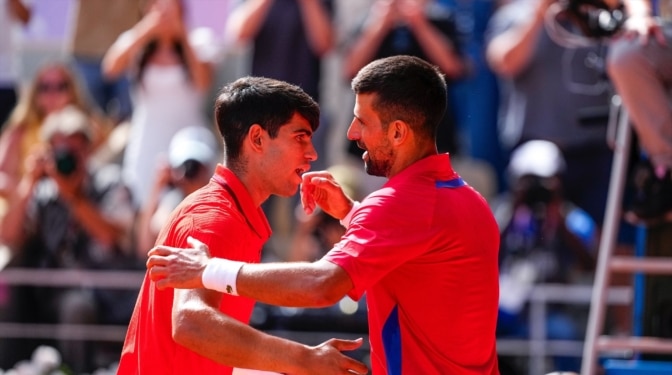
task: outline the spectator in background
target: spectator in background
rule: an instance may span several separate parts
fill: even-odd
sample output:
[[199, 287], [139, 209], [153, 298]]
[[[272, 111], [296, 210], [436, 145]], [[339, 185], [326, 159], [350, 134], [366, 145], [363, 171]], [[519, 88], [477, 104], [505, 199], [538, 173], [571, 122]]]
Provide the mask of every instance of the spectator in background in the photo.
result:
[[[605, 142], [611, 92], [604, 68], [608, 40], [583, 36], [577, 23], [561, 4], [552, 0], [512, 0], [501, 6], [492, 17], [488, 27], [486, 53], [489, 65], [498, 76], [505, 95], [501, 102], [501, 139], [508, 148], [512, 149], [529, 140], [545, 140], [553, 142], [560, 148], [566, 163], [563, 181], [565, 197], [589, 213], [595, 222], [601, 225], [605, 208], [613, 153]], [[569, 38], [563, 38], [567, 33], [586, 42], [582, 44], [571, 44]], [[558, 30], [571, 30], [563, 34]]]
[[[137, 266], [130, 244], [130, 232], [134, 214], [130, 192], [122, 182], [119, 166], [114, 164], [89, 170], [88, 165], [93, 138], [93, 128], [88, 116], [72, 105], [50, 114], [46, 119], [40, 133], [46, 147], [33, 152], [26, 158], [26, 171], [10, 197], [8, 213], [0, 220], [0, 239], [17, 253], [12, 265], [41, 269], [111, 269]], [[128, 324], [137, 291], [115, 291], [87, 288], [53, 288], [40, 286], [15, 288], [11, 297], [13, 301], [10, 307], [14, 314], [11, 321], [25, 323], [114, 324]], [[74, 373], [90, 372], [97, 367], [95, 346], [82, 341], [64, 340], [58, 344], [65, 361]], [[8, 347], [3, 349], [3, 355], [18, 348], [5, 342]]]
[[[527, 307], [527, 299], [534, 285], [540, 283], [576, 283], [592, 272], [597, 245], [595, 226], [588, 214], [564, 198], [562, 176], [565, 171], [565, 161], [557, 145], [547, 141], [531, 140], [514, 149], [508, 169], [510, 180], [510, 193], [503, 194], [493, 203], [493, 211], [498, 222], [501, 234], [499, 258], [500, 282], [500, 300], [498, 326], [498, 335], [502, 337], [529, 338], [529, 323]], [[557, 340], [582, 340], [584, 333], [580, 323], [576, 318], [577, 314], [586, 312], [568, 305], [550, 305], [546, 322], [547, 338]], [[579, 371], [580, 360], [570, 357], [556, 357], [554, 369], [561, 371]], [[523, 368], [515, 372], [522, 373]]]
[[29, 5], [30, 0], [0, 0], [0, 130], [4, 125], [10, 113], [16, 104], [17, 100], [18, 73], [17, 70], [17, 53], [14, 41], [14, 28], [17, 23], [24, 25], [28, 24], [31, 17], [31, 9]]
[[137, 207], [142, 207], [147, 201], [152, 182], [146, 172], [156, 170], [160, 155], [167, 153], [170, 141], [175, 133], [186, 126], [208, 126], [203, 104], [205, 94], [209, 88], [212, 67], [193, 46], [185, 20], [185, 6], [182, 0], [149, 0], [143, 18], [132, 28], [121, 35], [108, 50], [103, 61], [104, 74], [112, 79], [128, 71], [131, 75], [134, 106], [128, 143], [124, 152], [123, 161], [124, 178], [132, 189]]
[[635, 171], [635, 192], [632, 205], [625, 216], [632, 221], [654, 222], [663, 219], [669, 220], [672, 212], [672, 110], [670, 89], [672, 85], [672, 14], [661, 14], [662, 18], [656, 19], [650, 1], [636, 0], [625, 0], [629, 16], [625, 26], [624, 36], [613, 41], [607, 60], [608, 73], [628, 112], [642, 148], [645, 154], [645, 159]]
[[38, 69], [34, 77], [23, 91], [18, 103], [11, 113], [7, 126], [0, 136], [0, 196], [6, 198], [13, 192], [23, 175], [24, 167], [24, 162], [35, 147], [41, 147], [43, 141], [40, 137], [41, 128], [45, 118], [50, 114], [61, 110], [67, 106], [73, 106], [85, 113], [91, 118], [92, 145], [94, 149], [104, 141], [109, 131], [110, 125], [108, 120], [97, 111], [97, 107], [91, 106], [86, 93], [73, 71], [67, 64], [59, 62], [48, 62]]
[[156, 170], [153, 186], [147, 202], [140, 210], [138, 226], [136, 230], [137, 240], [138, 257], [144, 258], [148, 249], [152, 247], [161, 229], [166, 222], [173, 209], [188, 195], [208, 183], [218, 161], [222, 160], [214, 134], [206, 128], [194, 126], [184, 128], [177, 132], [171, 141], [167, 159], [164, 163], [160, 163]]
[[[344, 59], [343, 69], [346, 78], [351, 79], [363, 66], [376, 59], [398, 55], [409, 55], [421, 58], [439, 67], [449, 81], [459, 77], [464, 73], [464, 66], [458, 45], [454, 16], [450, 9], [433, 0], [376, 0], [357, 34], [350, 43], [349, 50]], [[437, 144], [439, 152], [449, 152], [457, 154], [458, 145], [455, 136], [455, 125], [452, 110], [449, 106], [438, 129]], [[361, 152], [351, 147], [352, 152], [359, 153]]]
[[124, 74], [112, 79], [104, 77], [101, 66], [103, 57], [112, 44], [122, 32], [127, 30], [139, 21], [141, 14], [141, 0], [77, 0], [75, 4], [74, 21], [74, 27], [68, 47], [75, 64], [91, 96], [98, 106], [116, 123], [126, 120], [130, 117], [132, 110], [128, 79]]

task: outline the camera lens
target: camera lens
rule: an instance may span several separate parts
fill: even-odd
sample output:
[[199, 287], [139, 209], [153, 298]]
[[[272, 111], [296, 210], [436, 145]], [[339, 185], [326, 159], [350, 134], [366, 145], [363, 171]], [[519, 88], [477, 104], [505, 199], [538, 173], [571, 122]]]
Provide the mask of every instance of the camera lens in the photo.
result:
[[77, 168], [77, 159], [75, 155], [71, 151], [67, 149], [56, 149], [54, 152], [54, 158], [56, 169], [61, 175], [67, 176], [73, 173]]
[[190, 160], [185, 161], [182, 166], [184, 178], [190, 180], [194, 179], [198, 174], [202, 166], [203, 165], [199, 162], [193, 159], [188, 159]]

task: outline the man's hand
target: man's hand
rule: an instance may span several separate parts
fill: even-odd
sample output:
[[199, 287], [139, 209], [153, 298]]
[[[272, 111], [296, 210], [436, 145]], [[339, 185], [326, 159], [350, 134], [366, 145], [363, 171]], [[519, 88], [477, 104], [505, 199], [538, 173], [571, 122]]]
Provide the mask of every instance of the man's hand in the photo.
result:
[[620, 36], [629, 39], [638, 38], [640, 43], [644, 45], [648, 44], [651, 39], [655, 40], [658, 43], [663, 46], [667, 45], [663, 30], [660, 24], [656, 18], [648, 15], [639, 15], [637, 16], [629, 17], [624, 26]]
[[342, 354], [343, 351], [351, 351], [359, 348], [362, 344], [363, 340], [360, 338], [355, 340], [331, 339], [315, 347], [310, 347], [311, 355], [306, 358], [305, 364], [302, 364], [302, 369], [305, 370], [305, 374], [364, 374], [368, 373], [368, 368], [362, 363]]
[[328, 214], [333, 217], [340, 220], [346, 216], [352, 207], [353, 203], [351, 199], [344, 193], [342, 188], [330, 173], [325, 171], [311, 172], [303, 174], [301, 188], [301, 201], [306, 214], [310, 214], [314, 212], [317, 205]]
[[153, 248], [149, 251], [146, 265], [149, 271], [149, 275], [152, 281], [154, 281], [159, 289], [171, 288], [190, 289], [203, 288], [202, 278], [202, 274], [209, 260], [210, 256], [208, 246], [201, 242], [190, 236], [187, 241], [192, 248], [178, 248], [160, 245]]

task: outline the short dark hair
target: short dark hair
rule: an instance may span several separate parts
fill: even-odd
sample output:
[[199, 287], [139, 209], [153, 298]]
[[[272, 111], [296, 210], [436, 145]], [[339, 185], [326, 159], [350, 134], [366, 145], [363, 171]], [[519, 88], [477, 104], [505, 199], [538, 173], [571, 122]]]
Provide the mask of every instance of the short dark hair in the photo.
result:
[[374, 109], [380, 117], [385, 126], [395, 120], [401, 120], [407, 123], [417, 132], [436, 140], [436, 132], [446, 110], [447, 104], [447, 86], [445, 77], [438, 68], [419, 58], [405, 55], [398, 55], [373, 61], [360, 70], [352, 81], [351, 86], [355, 94], [376, 94], [373, 104]]
[[237, 161], [240, 155], [244, 138], [253, 124], [257, 124], [267, 131], [271, 138], [277, 137], [280, 127], [288, 122], [296, 112], [308, 121], [314, 132], [319, 126], [320, 111], [318, 103], [299, 87], [283, 81], [268, 78], [248, 76], [241, 78], [224, 86], [218, 95], [215, 104], [215, 118], [217, 127], [224, 140], [228, 162]]

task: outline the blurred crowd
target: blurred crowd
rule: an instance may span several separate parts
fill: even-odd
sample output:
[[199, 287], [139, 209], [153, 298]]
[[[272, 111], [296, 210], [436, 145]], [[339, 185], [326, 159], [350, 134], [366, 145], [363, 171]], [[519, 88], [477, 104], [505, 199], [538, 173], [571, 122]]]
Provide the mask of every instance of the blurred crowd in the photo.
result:
[[[449, 104], [438, 135], [438, 151], [451, 153], [456, 170], [490, 202], [501, 230], [499, 337], [529, 338], [526, 298], [536, 283], [591, 284], [605, 208], [613, 153], [606, 136], [614, 95], [621, 96], [639, 140], [633, 159], [633, 181], [623, 203], [629, 222], [621, 223], [618, 252], [632, 252], [632, 225], [666, 220], [672, 210], [672, 115], [668, 93], [672, 78], [669, 19], [653, 17], [657, 11], [649, 1], [507, 0], [230, 0], [221, 18], [222, 32], [188, 21], [189, 5], [199, 0], [71, 0], [74, 10], [65, 59], [45, 58], [29, 79], [21, 79], [17, 69], [20, 30], [30, 24], [33, 0], [0, 0], [0, 268], [115, 270], [143, 270], [146, 253], [152, 246], [167, 215], [184, 197], [206, 183], [226, 152], [212, 122], [212, 103], [221, 83], [245, 75], [273, 77], [299, 85], [321, 104], [320, 126], [313, 138], [319, 157], [311, 169], [329, 169], [354, 199], [361, 199], [383, 182], [363, 173], [360, 150], [345, 138], [354, 102], [348, 81], [370, 60], [395, 55], [415, 55], [441, 68], [450, 88]], [[138, 291], [101, 288], [0, 285], [0, 322], [127, 325]], [[315, 260], [328, 251], [344, 232], [338, 221], [321, 212], [306, 216], [298, 207], [298, 198], [273, 198], [263, 205], [274, 232], [264, 256], [274, 260]], [[333, 308], [303, 311], [259, 305], [252, 323], [266, 329], [366, 332], [364, 304], [346, 300]], [[71, 340], [41, 340], [2, 337], [0, 332], [0, 369], [11, 369], [45, 342], [56, 347], [71, 373], [90, 373], [118, 360], [120, 346]], [[586, 306], [550, 306], [547, 322], [549, 339], [583, 339], [587, 311]], [[614, 310], [610, 330], [623, 333], [629, 329], [629, 311]], [[526, 369], [524, 360], [501, 358], [501, 374], [521, 374]], [[554, 358], [552, 370], [577, 371], [580, 358]]]

